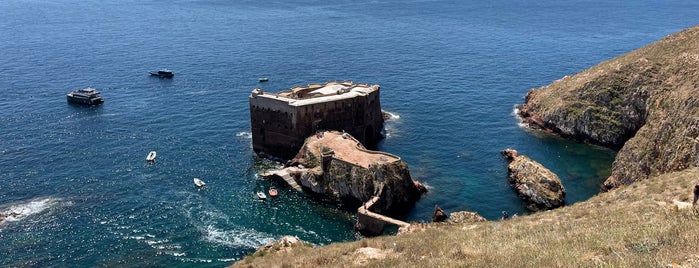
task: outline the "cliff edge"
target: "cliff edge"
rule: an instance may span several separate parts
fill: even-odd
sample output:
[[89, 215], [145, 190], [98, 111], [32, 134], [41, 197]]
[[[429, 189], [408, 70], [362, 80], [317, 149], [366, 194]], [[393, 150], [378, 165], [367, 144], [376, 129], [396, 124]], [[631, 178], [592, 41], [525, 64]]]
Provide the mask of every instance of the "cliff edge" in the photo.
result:
[[668, 36], [652, 44], [599, 64], [575, 75], [565, 77], [539, 89], [532, 89], [527, 93], [524, 105], [519, 106], [519, 113], [525, 123], [570, 138], [619, 150], [612, 167], [612, 175], [604, 182], [604, 190], [645, 179], [652, 176], [685, 169], [698, 165], [699, 106], [699, 25]]

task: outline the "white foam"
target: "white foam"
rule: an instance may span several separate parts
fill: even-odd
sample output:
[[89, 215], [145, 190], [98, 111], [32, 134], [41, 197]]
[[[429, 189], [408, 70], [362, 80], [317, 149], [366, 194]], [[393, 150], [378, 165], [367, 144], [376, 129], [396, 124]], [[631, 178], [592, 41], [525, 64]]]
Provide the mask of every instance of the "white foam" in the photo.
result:
[[517, 105], [514, 105], [512, 112], [512, 115], [518, 119], [518, 126], [522, 128], [527, 128], [528, 126], [520, 115], [520, 111]]
[[400, 119], [400, 115], [396, 114], [398, 113], [394, 113], [387, 111], [381, 111], [384, 112], [384, 113], [389, 115], [389, 119], [396, 120]]
[[185, 193], [185, 195], [182, 206], [185, 216], [189, 221], [202, 235], [201, 240], [211, 243], [221, 245], [232, 247], [245, 247], [256, 248], [270, 242], [275, 240], [273, 236], [255, 230], [233, 225], [227, 215], [218, 209], [200, 200], [198, 195], [189, 193]]
[[11, 204], [6, 207], [0, 207], [0, 214], [4, 215], [6, 216], [5, 221], [18, 221], [26, 217], [33, 215], [38, 214], [50, 208], [63, 204], [70, 205], [70, 202], [63, 202], [63, 199], [59, 198], [49, 197], [45, 197], [43, 198], [38, 198], [27, 201], [15, 203]]
[[245, 247], [256, 248], [262, 245], [266, 244], [275, 240], [272, 236], [258, 231], [242, 227], [238, 227], [231, 230], [222, 230], [210, 225], [200, 229], [204, 235], [203, 240], [211, 243], [233, 247], [238, 247], [242, 246]]
[[236, 137], [242, 137], [240, 138], [250, 139], [252, 136], [251, 132], [243, 131], [244, 132], [240, 132], [236, 134]]

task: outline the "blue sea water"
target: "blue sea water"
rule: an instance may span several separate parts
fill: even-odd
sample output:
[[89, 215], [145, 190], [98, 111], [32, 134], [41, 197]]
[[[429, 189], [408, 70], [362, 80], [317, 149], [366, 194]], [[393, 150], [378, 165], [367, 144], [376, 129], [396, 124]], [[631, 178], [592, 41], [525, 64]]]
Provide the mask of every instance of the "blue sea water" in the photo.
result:
[[[347, 0], [328, 1], [144, 0], [99, 1], [89, 0], [0, 0], [0, 213], [19, 212], [0, 224], [0, 266], [75, 267], [114, 266], [221, 267], [245, 256], [263, 244], [289, 234], [319, 245], [359, 238], [352, 228], [355, 215], [333, 204], [315, 200], [280, 185], [280, 199], [257, 201], [253, 193], [277, 184], [257, 177], [257, 173], [276, 164], [253, 156], [249, 128], [248, 95], [255, 86], [274, 92], [298, 85], [335, 80], [350, 80], [382, 85], [382, 107], [397, 117], [386, 123], [387, 138], [378, 144], [378, 149], [399, 155], [409, 164], [412, 176], [428, 184], [430, 191], [404, 219], [427, 222], [436, 203], [448, 211], [471, 210], [496, 220], [502, 210], [525, 214], [525, 209], [506, 181], [506, 167], [498, 152], [513, 147], [558, 173], [566, 187], [568, 204], [594, 196], [608, 174], [615, 152], [536, 133], [520, 127], [512, 109], [528, 91], [696, 24], [699, 1], [611, 1], [497, 0], [493, 1]], [[88, 85], [98, 88], [107, 102], [98, 107], [82, 107], [66, 104], [65, 93]], [[163, 67], [173, 69], [177, 75], [169, 81], [148, 76], [147, 72]], [[205, 179], [207, 186], [198, 192], [191, 181], [195, 176]], [[152, 150], [159, 152], [157, 162], [148, 165], [143, 158]], [[266, 76], [271, 80], [261, 85], [256, 78]]]

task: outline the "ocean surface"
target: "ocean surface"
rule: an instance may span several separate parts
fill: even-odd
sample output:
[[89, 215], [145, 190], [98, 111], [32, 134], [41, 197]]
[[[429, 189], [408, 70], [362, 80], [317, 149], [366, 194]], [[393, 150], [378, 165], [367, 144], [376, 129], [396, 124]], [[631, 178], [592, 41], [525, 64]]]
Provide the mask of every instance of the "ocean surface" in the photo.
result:
[[[0, 214], [19, 213], [0, 223], [0, 267], [221, 267], [240, 259], [262, 245], [289, 234], [318, 245], [361, 238], [353, 231], [354, 213], [328, 201], [316, 200], [255, 175], [279, 164], [255, 157], [251, 149], [248, 95], [256, 87], [275, 92], [295, 86], [334, 80], [349, 80], [381, 85], [382, 108], [395, 116], [385, 124], [387, 136], [377, 148], [401, 156], [409, 165], [412, 176], [429, 185], [429, 192], [404, 219], [411, 221], [428, 221], [436, 203], [448, 212], [471, 209], [495, 221], [502, 210], [521, 214], [527, 212], [506, 181], [506, 166], [498, 152], [511, 147], [552, 169], [563, 180], [569, 205], [597, 194], [600, 184], [608, 175], [616, 152], [532, 132], [522, 127], [512, 111], [529, 89], [539, 87], [698, 23], [699, 1], [610, 0], [556, 1], [499, 0], [489, 1], [347, 0], [326, 1], [308, 0], [268, 1], [236, 0], [2, 0], [0, 8]], [[89, 85], [101, 91], [106, 103], [95, 108], [67, 104], [65, 93]], [[275, 200], [257, 201], [254, 192], [278, 186], [281, 196]], [[176, 73], [173, 79], [150, 78], [147, 72], [167, 67]], [[147, 164], [144, 157], [153, 149], [159, 153], [155, 164]], [[197, 191], [191, 179], [201, 177], [208, 185]], [[262, 76], [271, 78], [266, 84], [257, 82]]]

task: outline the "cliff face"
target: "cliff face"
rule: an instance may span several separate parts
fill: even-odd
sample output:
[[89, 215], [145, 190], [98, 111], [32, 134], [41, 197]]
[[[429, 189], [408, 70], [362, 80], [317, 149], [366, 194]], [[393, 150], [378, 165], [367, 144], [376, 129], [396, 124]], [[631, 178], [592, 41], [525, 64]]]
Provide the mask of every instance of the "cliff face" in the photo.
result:
[[600, 64], [572, 76], [567, 76], [545, 87], [530, 90], [525, 99], [525, 104], [519, 107], [521, 117], [531, 126], [544, 129], [577, 140], [605, 146], [619, 150], [612, 168], [612, 174], [604, 184], [606, 189], [648, 178], [649, 176], [680, 170], [697, 165], [697, 138], [699, 134], [699, 40], [699, 25], [666, 37], [652, 44]]
[[367, 150], [349, 136], [343, 137], [338, 133], [326, 132], [322, 137], [315, 136], [307, 139], [302, 148], [294, 159], [290, 161], [290, 165], [301, 165], [305, 167], [304, 171], [296, 175], [298, 181], [304, 188], [313, 192], [336, 200], [359, 204], [363, 203], [378, 195], [380, 197], [373, 207], [373, 211], [378, 213], [395, 214], [403, 213], [413, 205], [420, 197], [421, 193], [416, 182], [412, 180], [406, 163], [396, 156]]

